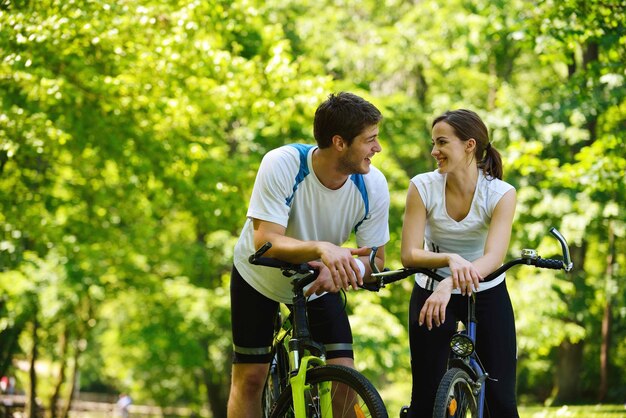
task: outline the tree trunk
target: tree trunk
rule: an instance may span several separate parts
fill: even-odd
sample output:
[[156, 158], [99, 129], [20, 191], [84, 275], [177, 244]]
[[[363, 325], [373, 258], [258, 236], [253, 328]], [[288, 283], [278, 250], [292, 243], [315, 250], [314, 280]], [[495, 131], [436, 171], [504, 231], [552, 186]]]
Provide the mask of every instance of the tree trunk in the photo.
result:
[[576, 58], [574, 53], [569, 53], [568, 55], [570, 59], [570, 60], [567, 65], [568, 71], [568, 78], [572, 78], [573, 76], [576, 72], [577, 67], [576, 62]]
[[609, 298], [606, 303], [603, 316], [602, 325], [602, 332], [600, 352], [600, 382], [598, 396], [598, 401], [601, 403], [605, 401], [607, 396], [609, 384], [609, 358], [610, 354], [611, 332], [610, 333], [612, 322], [612, 302]]
[[574, 343], [565, 339], [558, 348], [558, 365], [555, 377], [556, 379], [554, 391], [554, 398], [553, 405], [561, 405], [571, 403], [579, 400], [579, 379], [582, 361], [584, 341]]
[[82, 351], [80, 348], [79, 344], [80, 338], [75, 345], [73, 361], [73, 367], [71, 376], [71, 380], [70, 389], [68, 393], [64, 408], [60, 414], [60, 418], [68, 418], [76, 390], [76, 386], [78, 381], [79, 365], [79, 359], [81, 355]]
[[423, 65], [419, 65], [414, 69], [415, 81], [415, 96], [420, 104], [421, 108], [426, 108], [427, 102], [428, 82], [424, 74], [424, 69]]
[[[593, 113], [588, 113], [586, 116], [586, 120], [585, 127], [589, 133], [589, 138], [576, 144], [570, 150], [572, 157], [574, 157], [584, 148], [592, 145], [597, 139], [597, 135], [598, 115]], [[582, 68], [592, 73], [589, 77], [594, 77], [591, 66], [599, 60], [599, 44], [595, 41], [590, 41], [585, 45], [583, 45], [583, 57]]]
[[614, 274], [614, 266], [616, 254], [615, 241], [615, 236], [611, 221], [609, 219], [608, 230], [608, 243], [609, 249], [607, 259], [606, 275], [608, 283], [606, 287], [606, 300], [603, 315], [601, 332], [600, 363], [600, 382], [598, 396], [599, 402], [603, 402], [607, 396], [609, 384], [609, 364], [611, 340], [611, 329], [613, 320], [612, 313], [613, 296], [612, 293], [612, 282]]
[[28, 396], [25, 407], [25, 416], [29, 418], [36, 418], [38, 410], [37, 400], [37, 377], [35, 367], [37, 361], [38, 343], [38, 339], [37, 334], [39, 326], [38, 317], [38, 308], [35, 303], [33, 316], [32, 331], [32, 346], [30, 355], [29, 370], [29, 385]]
[[589, 40], [583, 47], [583, 65], [586, 69], [593, 63], [597, 62], [599, 59], [599, 53], [600, 51], [598, 42], [595, 40]]
[[[489, 68], [489, 73], [491, 80], [488, 84], [487, 109], [492, 112], [496, 106], [497, 97], [498, 93], [498, 88], [497, 84], [499, 81], [498, 78], [496, 57], [492, 57], [488, 64]], [[498, 81], [492, 81], [497, 79]]]
[[207, 391], [207, 398], [210, 410], [213, 417], [227, 417], [227, 393], [229, 392], [223, 389], [229, 387], [229, 385], [225, 385], [224, 382], [215, 382], [212, 376], [217, 375], [206, 368], [203, 368], [203, 378]]
[[[552, 393], [555, 405], [559, 405], [578, 400], [579, 383], [583, 352], [584, 340], [573, 343], [567, 336], [561, 343], [557, 349], [558, 356], [555, 375], [555, 381]], [[584, 271], [586, 258], [587, 242], [583, 241], [580, 246], [570, 245], [570, 253], [574, 268], [570, 275], [574, 285], [583, 285], [585, 275]], [[577, 322], [574, 317], [564, 317], [563, 322]], [[569, 301], [565, 302], [569, 305]]]
[[21, 335], [25, 325], [21, 322], [1, 332], [0, 333], [0, 341], [2, 341], [2, 345], [0, 347], [0, 375], [6, 375], [8, 370], [11, 366], [14, 354], [18, 351], [18, 337]]
[[57, 418], [57, 406], [60, 395], [61, 389], [65, 381], [65, 375], [67, 364], [68, 333], [68, 329], [66, 326], [62, 334], [61, 334], [59, 343], [60, 347], [60, 362], [57, 381], [54, 386], [54, 390], [49, 401], [49, 418]]

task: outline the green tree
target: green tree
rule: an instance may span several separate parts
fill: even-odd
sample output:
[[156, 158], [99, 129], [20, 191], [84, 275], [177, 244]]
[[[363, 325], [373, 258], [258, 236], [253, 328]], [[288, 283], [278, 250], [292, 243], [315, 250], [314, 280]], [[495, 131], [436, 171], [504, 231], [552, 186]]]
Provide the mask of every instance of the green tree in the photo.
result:
[[[535, 245], [545, 257], [559, 250], [545, 235], [549, 225], [558, 226], [570, 241], [577, 269], [570, 277], [521, 268], [512, 273], [510, 282], [517, 313], [520, 350], [519, 393], [538, 400], [619, 399], [626, 382], [617, 372], [626, 366], [624, 259], [625, 139], [624, 7], [617, 1], [420, 1], [260, 1], [256, 0], [72, 2], [1, 2], [0, 16], [0, 373], [13, 372], [14, 359], [34, 358], [51, 364], [52, 376], [18, 376], [55, 410], [65, 416], [79, 373], [83, 387], [131, 391], [136, 401], [187, 405], [223, 416], [229, 381], [228, 279], [232, 247], [242, 224], [256, 169], [265, 151], [288, 142], [313, 142], [311, 122], [316, 105], [330, 92], [349, 89], [373, 101], [385, 114], [381, 132], [384, 150], [374, 161], [388, 176], [392, 199], [387, 264], [397, 268], [404, 198], [410, 176], [434, 168], [430, 155], [430, 119], [447, 108], [469, 107], [478, 111], [490, 126], [494, 145], [505, 157], [505, 178], [518, 188], [518, 214], [511, 250]], [[378, 386], [392, 410], [408, 400], [409, 367], [406, 322], [410, 281], [376, 294], [351, 293], [348, 307], [355, 330], [357, 363]], [[371, 326], [371, 312], [390, 326], [384, 330]]]

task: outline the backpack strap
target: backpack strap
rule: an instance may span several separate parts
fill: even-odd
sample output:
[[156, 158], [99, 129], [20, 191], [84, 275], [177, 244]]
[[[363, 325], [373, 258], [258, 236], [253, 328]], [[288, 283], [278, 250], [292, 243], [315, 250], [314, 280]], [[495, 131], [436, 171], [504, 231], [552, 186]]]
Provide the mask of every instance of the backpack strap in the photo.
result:
[[288, 144], [297, 149], [299, 153], [300, 163], [299, 170], [294, 180], [294, 184], [292, 189], [292, 193], [286, 200], [287, 206], [291, 207], [295, 193], [300, 183], [304, 180], [306, 176], [310, 174], [307, 162], [308, 152], [309, 154], [310, 149], [314, 147], [313, 145], [301, 144]]
[[369, 214], [369, 201], [364, 179], [362, 174], [353, 174], [349, 177], [354, 183], [359, 191], [363, 199], [365, 208], [365, 214], [363, 218], [355, 225], [354, 232], [356, 233], [360, 225], [368, 218]]
[[[286, 204], [291, 207], [297, 189], [300, 184], [310, 172], [307, 162], [308, 153], [315, 145], [301, 144], [288, 144], [297, 149], [299, 153], [300, 165], [298, 172], [294, 180], [294, 184], [292, 189], [292, 193], [286, 200]], [[351, 174], [350, 179], [358, 189], [363, 199], [365, 209], [365, 213], [362, 219], [354, 226], [354, 232], [356, 233], [359, 227], [369, 216], [369, 201], [364, 179], [362, 174]]]

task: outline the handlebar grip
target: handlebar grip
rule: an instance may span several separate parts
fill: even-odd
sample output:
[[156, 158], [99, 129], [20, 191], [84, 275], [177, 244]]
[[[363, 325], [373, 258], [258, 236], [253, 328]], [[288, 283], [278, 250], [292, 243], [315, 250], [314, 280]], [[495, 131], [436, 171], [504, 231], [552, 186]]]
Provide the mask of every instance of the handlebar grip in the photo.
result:
[[372, 283], [365, 283], [365, 282], [361, 285], [358, 286], [361, 288], [369, 291], [376, 292], [380, 291], [381, 287], [382, 287], [378, 282]]
[[279, 268], [283, 267], [287, 264], [286, 263], [280, 260], [272, 258], [266, 257], [255, 257], [251, 256], [249, 260], [250, 263], [256, 265]]
[[318, 270], [314, 270], [316, 271], [311, 275], [299, 279], [295, 279], [292, 283], [293, 288], [294, 286], [294, 291], [302, 290], [307, 286], [315, 281], [318, 276], [319, 272]]
[[266, 242], [263, 246], [248, 258], [248, 259], [251, 264], [260, 264], [256, 262], [263, 254], [269, 250], [272, 246], [271, 242]]
[[533, 263], [536, 267], [543, 268], [559, 270], [564, 268], [564, 265], [562, 260], [552, 259], [546, 259], [538, 258], [535, 263]]
[[392, 270], [386, 268], [381, 272], [372, 272], [370, 277], [376, 280], [375, 282], [365, 283], [359, 287], [371, 291], [378, 291], [387, 285], [419, 273], [423, 274], [436, 281], [440, 281], [446, 278], [429, 269], [418, 267], [407, 267], [402, 269]]

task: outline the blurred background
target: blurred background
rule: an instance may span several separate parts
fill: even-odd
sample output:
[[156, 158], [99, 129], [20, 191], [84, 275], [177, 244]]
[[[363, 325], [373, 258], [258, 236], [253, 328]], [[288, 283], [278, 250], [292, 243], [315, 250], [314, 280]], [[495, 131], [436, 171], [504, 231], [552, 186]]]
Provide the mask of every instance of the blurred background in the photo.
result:
[[[7, 378], [2, 392], [20, 394], [27, 416], [34, 416], [37, 404], [51, 416], [66, 416], [71, 408], [95, 398], [114, 403], [120, 393], [129, 393], [135, 405], [180, 408], [171, 414], [225, 417], [231, 361], [229, 279], [233, 246], [243, 223], [256, 170], [265, 151], [290, 142], [313, 143], [312, 122], [316, 106], [332, 92], [350, 91], [372, 101], [385, 115], [380, 134], [383, 150], [373, 161], [387, 176], [392, 197], [391, 240], [386, 248], [388, 267], [399, 267], [399, 247], [405, 195], [411, 176], [435, 168], [430, 152], [430, 122], [444, 110], [464, 107], [478, 111], [490, 129], [493, 146], [504, 155], [504, 179], [518, 188], [518, 206], [509, 256], [518, 256], [522, 248], [535, 248], [546, 258], [560, 252], [547, 230], [554, 225], [568, 238], [576, 268], [571, 274], [520, 267], [512, 270], [507, 279], [516, 312], [519, 352], [518, 391], [521, 404], [626, 403], [626, 224], [626, 8], [620, 0], [412, 0], [231, 0], [182, 1], [150, 0], [0, 0], [0, 375]], [[410, 364], [406, 326], [410, 279], [377, 293], [349, 292], [347, 299], [354, 331], [357, 365], [382, 393], [392, 416], [409, 400]]]

